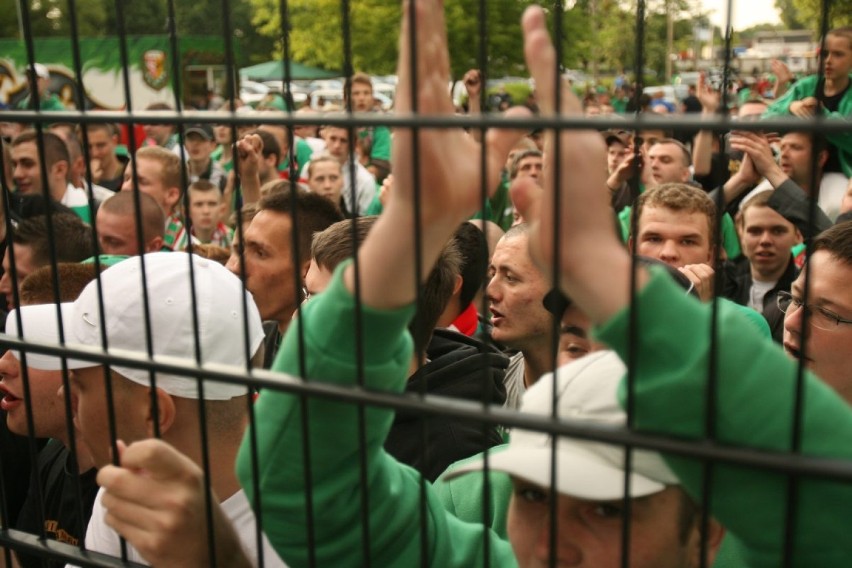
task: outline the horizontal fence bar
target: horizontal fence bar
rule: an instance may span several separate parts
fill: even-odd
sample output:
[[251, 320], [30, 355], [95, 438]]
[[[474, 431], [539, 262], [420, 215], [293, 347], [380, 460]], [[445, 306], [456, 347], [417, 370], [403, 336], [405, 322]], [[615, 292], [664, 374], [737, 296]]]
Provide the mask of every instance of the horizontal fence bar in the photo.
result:
[[730, 130], [755, 131], [790, 131], [836, 133], [848, 133], [852, 128], [852, 121], [817, 117], [807, 120], [791, 117], [775, 118], [756, 121], [739, 121], [726, 117], [682, 116], [671, 118], [643, 115], [637, 117], [613, 118], [593, 118], [561, 115], [544, 117], [507, 117], [497, 114], [441, 116], [419, 115], [377, 115], [373, 113], [337, 113], [307, 116], [278, 111], [258, 111], [250, 115], [205, 111], [164, 114], [160, 112], [142, 111], [129, 113], [117, 111], [91, 113], [75, 111], [47, 112], [21, 111], [4, 111], [3, 116], [6, 122], [51, 124], [56, 123], [71, 123], [88, 124], [104, 122], [126, 124], [220, 124], [224, 123], [240, 125], [277, 124], [292, 126], [315, 125], [350, 127], [372, 126], [434, 128], [464, 128], [469, 129], [502, 128], [536, 130], [615, 129], [711, 130], [718, 132]]
[[196, 365], [193, 359], [187, 358], [185, 363], [166, 358], [151, 359], [120, 350], [109, 353], [94, 349], [61, 347], [39, 343], [30, 343], [4, 337], [0, 341], [0, 346], [15, 349], [26, 348], [32, 352], [152, 370], [191, 377], [262, 388], [295, 394], [305, 394], [329, 399], [395, 409], [425, 415], [439, 415], [516, 428], [546, 432], [569, 437], [671, 453], [681, 456], [773, 471], [784, 474], [801, 475], [852, 483], [852, 462], [792, 454], [734, 447], [712, 441], [697, 439], [680, 439], [590, 424], [582, 421], [556, 420], [490, 405], [486, 405], [435, 395], [420, 396], [367, 390], [356, 386], [304, 380], [290, 375], [262, 370], [252, 370], [249, 374], [239, 367], [222, 365]]
[[118, 558], [105, 554], [89, 551], [83, 551], [75, 546], [50, 539], [41, 539], [35, 535], [14, 529], [0, 530], [0, 546], [24, 552], [30, 555], [56, 560], [60, 559], [68, 561], [81, 568], [112, 568], [116, 567], [137, 568], [144, 568], [146, 565], [130, 561], [124, 563]]

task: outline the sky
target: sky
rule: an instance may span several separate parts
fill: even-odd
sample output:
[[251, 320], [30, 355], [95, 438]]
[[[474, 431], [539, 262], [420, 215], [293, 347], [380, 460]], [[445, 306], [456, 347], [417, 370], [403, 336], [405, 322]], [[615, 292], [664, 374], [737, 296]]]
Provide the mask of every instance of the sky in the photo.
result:
[[[735, 30], [744, 29], [759, 23], [776, 23], [780, 21], [774, 5], [774, 0], [733, 0], [733, 18], [732, 22]], [[705, 10], [712, 11], [711, 22], [723, 29], [726, 21], [727, 0], [700, 0], [701, 4]]]

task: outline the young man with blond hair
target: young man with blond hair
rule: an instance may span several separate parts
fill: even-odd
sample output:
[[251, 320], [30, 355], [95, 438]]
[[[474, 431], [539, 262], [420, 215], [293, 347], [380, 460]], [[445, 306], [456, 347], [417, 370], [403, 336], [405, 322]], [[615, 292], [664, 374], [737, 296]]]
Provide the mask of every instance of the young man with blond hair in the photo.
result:
[[135, 164], [129, 165], [124, 175], [124, 181], [121, 191], [131, 191], [135, 189], [152, 197], [161, 208], [166, 218], [164, 241], [164, 246], [174, 250], [185, 250], [190, 239], [180, 215], [180, 203], [182, 182], [181, 159], [171, 151], [158, 146], [150, 146], [137, 149]]

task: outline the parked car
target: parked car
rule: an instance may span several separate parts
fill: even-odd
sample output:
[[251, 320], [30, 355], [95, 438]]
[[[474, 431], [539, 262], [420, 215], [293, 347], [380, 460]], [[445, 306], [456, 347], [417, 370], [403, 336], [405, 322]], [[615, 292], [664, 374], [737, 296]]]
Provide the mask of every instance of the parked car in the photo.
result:
[[246, 105], [254, 106], [259, 102], [270, 92], [270, 88], [266, 85], [254, 81], [246, 80], [240, 81], [240, 98]]
[[644, 93], [649, 95], [653, 98], [658, 92], [662, 91], [664, 100], [674, 105], [676, 109], [680, 108], [681, 101], [688, 96], [688, 85], [682, 84], [672, 85], [653, 86], [645, 87], [643, 90]]
[[318, 90], [340, 90], [342, 93], [344, 86], [343, 80], [333, 79], [327, 80], [320, 80], [310, 81], [309, 88], [311, 92]]
[[310, 107], [317, 110], [322, 110], [331, 106], [344, 107], [344, 96], [342, 88], [336, 89], [330, 88], [328, 89], [319, 89], [313, 90], [310, 94]]

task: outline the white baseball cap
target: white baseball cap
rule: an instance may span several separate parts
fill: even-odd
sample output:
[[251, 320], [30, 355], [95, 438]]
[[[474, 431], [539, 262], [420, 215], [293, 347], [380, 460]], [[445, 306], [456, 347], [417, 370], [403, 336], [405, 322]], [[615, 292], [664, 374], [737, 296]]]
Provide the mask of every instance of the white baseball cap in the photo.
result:
[[[255, 303], [238, 278], [217, 262], [180, 252], [158, 252], [144, 255], [145, 281], [149, 306], [152, 346], [155, 359], [195, 363], [196, 346], [190, 280], [190, 258], [193, 265], [198, 327], [198, 338], [202, 364], [220, 364], [243, 367], [247, 365], [243, 336], [248, 328], [250, 353], [256, 352], [264, 337], [261, 319]], [[110, 267], [101, 274], [106, 335], [110, 352], [121, 350], [147, 355], [145, 314], [142, 289], [142, 258], [136, 256]], [[98, 348], [103, 344], [97, 282], [91, 282], [74, 303], [61, 304], [64, 339], [67, 346], [81, 345]], [[20, 314], [24, 339], [58, 344], [59, 334], [55, 304], [20, 307]], [[197, 380], [193, 377], [157, 372], [157, 387], [177, 397], [198, 398]], [[204, 398], [208, 400], [225, 400], [248, 394], [246, 386], [206, 380], [204, 384]], [[62, 370], [60, 357], [27, 353], [27, 364], [31, 367], [46, 370]], [[150, 386], [150, 372], [142, 369], [113, 365], [112, 369], [127, 379], [145, 386]], [[18, 337], [17, 316], [14, 310], [7, 318], [7, 334]], [[77, 369], [98, 366], [97, 362], [67, 359], [68, 369]], [[247, 308], [248, 326], [243, 323], [243, 298]]]
[[46, 79], [50, 79], [50, 75], [49, 71], [46, 66], [40, 63], [34, 63], [33, 68], [34, 66], [35, 73], [38, 78]]
[[[552, 436], [546, 433], [513, 428], [508, 446], [489, 452], [489, 469], [506, 473], [543, 487], [550, 487], [553, 482], [558, 493], [582, 499], [599, 501], [623, 498], [624, 490], [626, 452], [623, 447], [559, 436], [556, 446], [556, 477], [552, 480], [551, 469], [553, 457]], [[603, 351], [591, 354], [557, 369], [555, 377], [553, 373], [546, 374], [524, 394], [521, 411], [548, 417], [553, 413], [553, 380], [557, 381], [555, 392], [557, 397], [556, 411], [559, 418], [611, 426], [623, 426], [626, 422], [626, 414], [619, 404], [617, 394], [620, 381], [626, 372], [625, 366], [613, 351]], [[629, 496], [633, 498], [654, 494], [680, 482], [656, 451], [632, 450]], [[477, 460], [449, 472], [447, 479], [484, 469], [484, 460]]]

